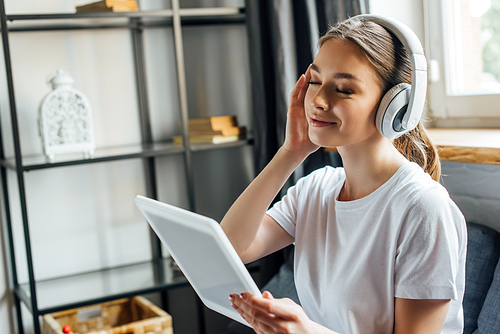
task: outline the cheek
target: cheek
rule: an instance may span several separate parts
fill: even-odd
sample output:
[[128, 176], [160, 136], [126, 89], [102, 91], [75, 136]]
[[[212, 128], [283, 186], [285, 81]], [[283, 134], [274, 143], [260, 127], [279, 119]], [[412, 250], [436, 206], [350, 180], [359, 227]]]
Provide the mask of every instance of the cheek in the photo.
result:
[[372, 109], [373, 110], [369, 113], [368, 120], [369, 124], [371, 124], [375, 125], [375, 121], [377, 113], [378, 107], [379, 106], [377, 106]]
[[344, 108], [345, 112], [339, 113], [340, 118], [343, 120], [343, 124], [348, 125], [349, 131], [359, 132], [359, 131], [363, 132], [370, 131], [376, 128], [375, 120], [377, 109], [373, 107], [373, 104], [365, 104], [363, 105], [351, 106], [348, 108]]
[[366, 123], [369, 125], [374, 125], [375, 127], [375, 121], [378, 109], [379, 101], [377, 100], [371, 100], [364, 104], [363, 109], [364, 111], [365, 109], [364, 116], [362, 116], [366, 119]]
[[310, 85], [306, 92], [304, 99], [304, 107], [307, 108], [312, 106], [312, 101], [314, 97], [314, 90]]
[[373, 105], [372, 103], [372, 112], [370, 114], [370, 122], [374, 124], [372, 125], [375, 125], [375, 122], [378, 111], [378, 109], [380, 102], [378, 99]]

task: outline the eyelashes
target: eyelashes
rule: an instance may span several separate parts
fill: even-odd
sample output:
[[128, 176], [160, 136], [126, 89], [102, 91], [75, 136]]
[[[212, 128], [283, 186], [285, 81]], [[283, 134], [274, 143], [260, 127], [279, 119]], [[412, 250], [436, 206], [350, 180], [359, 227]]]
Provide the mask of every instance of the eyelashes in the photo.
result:
[[[348, 90], [342, 90], [337, 88], [336, 91], [338, 93], [344, 95], [351, 95], [355, 92]], [[310, 81], [306, 82], [310, 85], [318, 85], [322, 84], [320, 82], [312, 81]]]
[[354, 93], [351, 91], [341, 90], [337, 89], [336, 91], [341, 94], [346, 95], [350, 95]]

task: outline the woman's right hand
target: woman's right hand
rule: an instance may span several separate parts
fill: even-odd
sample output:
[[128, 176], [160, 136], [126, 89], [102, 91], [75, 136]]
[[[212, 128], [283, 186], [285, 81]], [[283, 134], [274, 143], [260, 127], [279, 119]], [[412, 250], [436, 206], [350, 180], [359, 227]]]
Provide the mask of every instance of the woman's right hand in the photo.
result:
[[305, 111], [304, 103], [306, 94], [311, 76], [309, 67], [304, 75], [302, 74], [293, 89], [290, 95], [290, 104], [287, 115], [286, 132], [286, 137], [282, 149], [288, 154], [292, 154], [297, 158], [302, 160], [315, 151], [320, 147], [311, 142], [308, 132], [309, 127]]
[[278, 152], [269, 163], [259, 174], [238, 198], [226, 214], [220, 224], [238, 254], [243, 261], [248, 262], [256, 260], [291, 244], [295, 240], [274, 219], [266, 214], [268, 209], [286, 182], [295, 170], [309, 154], [319, 148], [309, 140], [308, 125], [305, 114], [304, 101], [310, 78], [309, 70], [300, 77], [290, 95], [291, 100], [288, 114], [286, 136], [285, 142]]

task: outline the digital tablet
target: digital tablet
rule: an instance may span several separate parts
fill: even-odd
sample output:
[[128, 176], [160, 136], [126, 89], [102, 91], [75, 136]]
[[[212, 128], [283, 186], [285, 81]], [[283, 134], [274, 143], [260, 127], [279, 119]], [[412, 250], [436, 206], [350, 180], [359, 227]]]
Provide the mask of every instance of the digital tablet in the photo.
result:
[[220, 226], [215, 220], [171, 205], [138, 195], [135, 202], [159, 238], [165, 246], [189, 282], [205, 305], [209, 308], [241, 323], [250, 326], [231, 306], [229, 295], [235, 293], [248, 292], [261, 297], [261, 293], [245, 266]]

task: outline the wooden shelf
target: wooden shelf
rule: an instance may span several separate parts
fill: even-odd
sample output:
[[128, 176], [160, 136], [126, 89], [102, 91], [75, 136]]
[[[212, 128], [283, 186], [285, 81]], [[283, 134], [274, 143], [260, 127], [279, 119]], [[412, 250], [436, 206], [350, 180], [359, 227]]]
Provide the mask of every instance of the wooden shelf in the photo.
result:
[[500, 129], [479, 129], [457, 128], [433, 128], [427, 130], [429, 136], [432, 141], [438, 148], [440, 157], [442, 161], [447, 161], [484, 164], [500, 165]]

